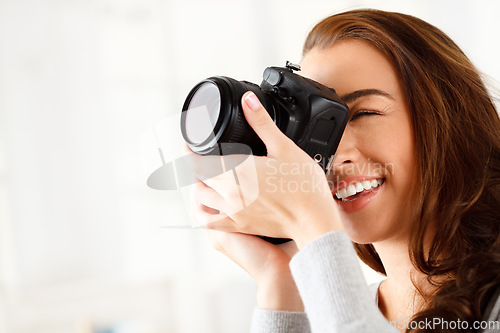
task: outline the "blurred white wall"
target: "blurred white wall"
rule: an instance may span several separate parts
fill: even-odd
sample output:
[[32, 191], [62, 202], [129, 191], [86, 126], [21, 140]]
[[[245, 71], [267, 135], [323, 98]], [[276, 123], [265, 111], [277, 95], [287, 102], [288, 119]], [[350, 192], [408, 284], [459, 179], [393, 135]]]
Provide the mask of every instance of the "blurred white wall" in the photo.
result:
[[[186, 94], [197, 81], [212, 75], [224, 75], [259, 83], [263, 69], [270, 65], [282, 65], [287, 60], [300, 62], [302, 44], [309, 29], [322, 18], [339, 11], [362, 7], [369, 7], [404, 12], [424, 19], [444, 30], [459, 44], [482, 71], [500, 82], [499, 3], [494, 0], [294, 1], [276, 0], [0, 0], [0, 332], [18, 333], [107, 332], [235, 333], [248, 331], [251, 313], [255, 303], [255, 286], [242, 270], [211, 248], [202, 230], [168, 228], [188, 223], [180, 193], [149, 190], [145, 183], [147, 175], [141, 161], [141, 136], [154, 124], [179, 112]], [[378, 278], [367, 272], [368, 280]]]

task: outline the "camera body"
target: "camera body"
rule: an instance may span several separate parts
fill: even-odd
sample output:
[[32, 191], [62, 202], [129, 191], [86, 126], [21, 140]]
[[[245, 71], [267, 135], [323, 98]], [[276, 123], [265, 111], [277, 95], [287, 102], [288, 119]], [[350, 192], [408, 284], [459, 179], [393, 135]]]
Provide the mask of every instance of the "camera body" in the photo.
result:
[[[265, 69], [261, 86], [245, 81], [238, 81], [227, 77], [217, 76], [202, 81], [191, 90], [184, 104], [181, 116], [181, 131], [186, 142], [193, 151], [200, 154], [221, 154], [217, 144], [225, 143], [225, 153], [241, 153], [241, 144], [249, 145], [254, 155], [265, 156], [267, 153], [264, 145], [246, 121], [241, 108], [241, 97], [248, 89], [255, 93], [280, 130], [322, 166], [323, 170], [327, 173], [349, 117], [349, 110], [334, 90], [315, 81], [299, 75], [294, 72], [300, 70], [299, 66], [287, 62], [286, 67], [269, 67]], [[196, 113], [201, 109], [209, 115], [204, 117], [197, 117]], [[191, 110], [198, 110], [191, 115]], [[198, 132], [205, 132], [199, 137]]]
[[281, 123], [277, 123], [281, 130], [316, 161], [321, 164], [326, 172], [332, 160], [348, 120], [349, 114], [349, 109], [341, 100], [334, 90], [311, 80], [294, 73], [293, 70], [298, 68], [288, 63], [286, 68], [276, 67], [269, 67], [264, 71], [263, 78], [260, 88], [266, 93], [271, 94], [286, 113], [284, 120], [280, 119]]

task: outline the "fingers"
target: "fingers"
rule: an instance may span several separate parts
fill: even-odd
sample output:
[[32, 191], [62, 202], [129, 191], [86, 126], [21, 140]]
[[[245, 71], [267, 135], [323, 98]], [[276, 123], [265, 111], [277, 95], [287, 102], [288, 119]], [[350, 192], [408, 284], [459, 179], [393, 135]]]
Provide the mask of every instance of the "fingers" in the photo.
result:
[[198, 203], [202, 205], [206, 206], [218, 211], [226, 211], [225, 204], [225, 200], [213, 189], [208, 186], [204, 183], [199, 180], [195, 185], [195, 192], [198, 199]]
[[255, 279], [258, 280], [258, 277], [262, 274], [265, 267], [265, 261], [268, 256], [268, 252], [272, 250], [273, 245], [263, 240], [257, 236], [239, 233], [222, 232], [217, 230], [207, 230], [208, 235], [212, 245], [215, 249], [228, 257], [236, 263]]
[[223, 156], [213, 155], [200, 155], [193, 153], [187, 156], [189, 166], [193, 171], [196, 178], [202, 181], [215, 177], [224, 173], [225, 171], [223, 160]]
[[192, 196], [193, 207], [192, 218], [201, 226], [211, 229], [229, 232], [236, 232], [236, 227], [234, 221], [225, 213], [226, 201], [215, 191], [200, 181], [194, 185]]
[[247, 121], [266, 146], [268, 152], [268, 156], [277, 156], [289, 145], [294, 143], [280, 131], [269, 114], [262, 105], [256, 95], [253, 92], [249, 91], [242, 96], [242, 105], [244, 114]]
[[224, 213], [220, 211], [202, 204], [199, 204], [194, 208], [194, 212], [192, 214], [193, 219], [202, 227], [210, 229], [228, 232], [236, 232], [236, 227], [234, 221]]
[[187, 155], [189, 154], [193, 154], [194, 153], [187, 144], [185, 141], [182, 146], [182, 152]]
[[205, 213], [199, 213], [199, 218], [207, 229], [214, 230], [222, 232], [231, 233], [237, 232], [235, 223], [232, 219], [223, 213], [221, 213], [214, 215], [209, 214]]
[[[200, 183], [195, 187], [197, 192], [207, 195], [206, 199], [215, 201], [207, 201], [203, 203], [209, 206], [223, 211], [229, 216], [247, 207], [257, 199], [259, 193], [258, 178], [254, 157], [252, 156], [231, 155], [227, 156], [191, 156], [195, 172], [195, 177], [208, 186], [204, 187]], [[211, 188], [214, 191], [209, 191], [207, 187]]]

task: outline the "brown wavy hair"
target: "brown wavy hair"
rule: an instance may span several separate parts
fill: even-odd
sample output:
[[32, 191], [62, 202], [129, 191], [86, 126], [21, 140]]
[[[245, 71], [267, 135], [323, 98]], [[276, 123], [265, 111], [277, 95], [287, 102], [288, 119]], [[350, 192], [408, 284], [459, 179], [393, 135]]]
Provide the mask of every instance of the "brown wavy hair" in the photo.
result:
[[[417, 174], [413, 196], [412, 236], [409, 245], [409, 254], [414, 266], [426, 275], [436, 290], [431, 295], [425, 294], [416, 286], [427, 301], [426, 308], [413, 316], [413, 322], [437, 318], [468, 321], [472, 328], [472, 321], [484, 319], [487, 305], [495, 291], [500, 285], [500, 119], [491, 96], [478, 71], [457, 45], [441, 30], [417, 18], [407, 15], [376, 10], [355, 10], [331, 16], [318, 23], [307, 36], [303, 51], [304, 55], [313, 48], [329, 48], [338, 40], [360, 39], [368, 42], [380, 50], [392, 63], [398, 74], [410, 110], [417, 151]], [[354, 244], [359, 257], [373, 269], [385, 275], [384, 267], [374, 247], [370, 244]], [[429, 231], [432, 235], [430, 248], [424, 248], [424, 240]]]

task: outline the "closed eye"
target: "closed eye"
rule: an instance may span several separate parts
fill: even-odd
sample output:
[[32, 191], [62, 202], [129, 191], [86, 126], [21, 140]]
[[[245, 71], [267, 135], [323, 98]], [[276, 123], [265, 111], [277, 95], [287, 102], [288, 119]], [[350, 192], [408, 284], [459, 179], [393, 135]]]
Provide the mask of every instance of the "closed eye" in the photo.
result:
[[363, 116], [376, 115], [380, 115], [381, 113], [377, 111], [360, 110], [360, 111], [355, 112], [350, 119], [350, 121], [353, 121], [358, 118]]

